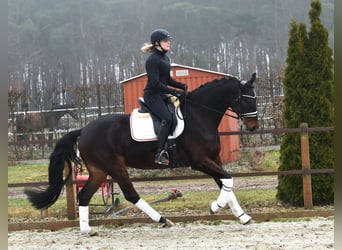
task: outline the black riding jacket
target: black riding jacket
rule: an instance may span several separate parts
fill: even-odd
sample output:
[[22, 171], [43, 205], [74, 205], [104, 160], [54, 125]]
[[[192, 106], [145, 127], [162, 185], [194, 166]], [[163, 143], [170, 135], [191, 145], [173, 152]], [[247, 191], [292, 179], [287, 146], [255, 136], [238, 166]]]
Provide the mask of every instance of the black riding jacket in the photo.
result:
[[175, 90], [167, 87], [167, 85], [180, 89], [184, 89], [185, 84], [175, 81], [170, 75], [170, 69], [171, 67], [170, 62], [170, 58], [165, 54], [167, 53], [155, 49], [149, 56], [146, 61], [145, 67], [147, 74], [147, 79], [148, 77], [147, 83], [144, 90], [144, 95], [165, 94], [174, 94]]

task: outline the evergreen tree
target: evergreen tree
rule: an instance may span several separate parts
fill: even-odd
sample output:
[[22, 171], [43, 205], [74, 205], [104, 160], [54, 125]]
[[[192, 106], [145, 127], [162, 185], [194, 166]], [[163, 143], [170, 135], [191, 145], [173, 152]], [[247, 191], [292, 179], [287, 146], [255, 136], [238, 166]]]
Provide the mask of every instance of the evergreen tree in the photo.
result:
[[[302, 120], [302, 111], [301, 107], [306, 103], [301, 96], [303, 94], [301, 89], [305, 82], [305, 74], [300, 73], [306, 70], [304, 66], [305, 51], [304, 48], [307, 41], [306, 30], [305, 24], [298, 24], [292, 19], [289, 37], [287, 62], [287, 66], [285, 70], [284, 87], [285, 92], [284, 103], [285, 105], [283, 113], [286, 128], [287, 127], [299, 127], [300, 123]], [[298, 169], [301, 165], [301, 157], [300, 138], [299, 134], [289, 133], [283, 136], [280, 151], [280, 170], [289, 170]], [[289, 175], [287, 176], [279, 176], [279, 181], [277, 197], [281, 200], [294, 204], [302, 201], [302, 180], [300, 175]]]
[[[328, 44], [328, 33], [320, 21], [321, 7], [319, 0], [313, 0], [311, 3], [311, 9], [309, 13], [311, 27], [309, 33], [307, 33], [305, 24], [298, 24], [292, 20], [289, 36], [288, 51], [284, 82], [285, 93], [284, 104], [285, 102], [284, 117], [286, 127], [299, 127], [301, 122], [307, 122], [310, 127], [320, 127], [333, 126], [333, 66], [332, 51]], [[312, 169], [319, 168], [333, 168], [333, 132], [317, 132], [310, 134], [309, 138], [310, 156], [310, 164]], [[301, 163], [300, 134], [286, 134], [283, 138], [280, 150], [280, 170], [300, 169]], [[302, 176], [279, 176], [279, 181], [277, 197], [281, 200], [296, 205], [303, 205], [303, 197]], [[314, 205], [332, 204], [334, 199], [333, 180], [333, 175], [330, 174], [312, 175], [313, 201]]]

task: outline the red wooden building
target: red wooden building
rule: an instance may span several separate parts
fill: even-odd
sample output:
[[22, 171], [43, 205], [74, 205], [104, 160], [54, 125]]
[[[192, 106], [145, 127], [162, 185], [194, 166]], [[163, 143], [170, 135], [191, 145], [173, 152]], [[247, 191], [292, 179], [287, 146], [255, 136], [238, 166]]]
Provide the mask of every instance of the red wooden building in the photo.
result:
[[[172, 64], [170, 75], [177, 81], [188, 84], [189, 90], [190, 91], [198, 87], [204, 83], [227, 76], [228, 74], [221, 73], [202, 69], [185, 66], [184, 65]], [[138, 97], [141, 97], [147, 80], [147, 75], [145, 73], [122, 81], [124, 93], [124, 105], [126, 113], [129, 113], [135, 108], [139, 107]], [[237, 161], [240, 152], [239, 149], [239, 139], [238, 135], [232, 135], [228, 136], [220, 136], [221, 144], [221, 158], [224, 163], [231, 163]], [[235, 119], [224, 115], [219, 127], [219, 131], [234, 131], [238, 130], [238, 121]]]

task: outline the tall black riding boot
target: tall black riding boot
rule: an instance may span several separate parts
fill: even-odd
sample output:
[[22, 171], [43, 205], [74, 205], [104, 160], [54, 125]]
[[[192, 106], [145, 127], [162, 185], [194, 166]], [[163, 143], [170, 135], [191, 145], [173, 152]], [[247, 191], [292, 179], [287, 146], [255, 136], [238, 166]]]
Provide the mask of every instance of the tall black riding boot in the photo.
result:
[[158, 136], [158, 146], [157, 153], [155, 159], [155, 163], [165, 165], [169, 165], [169, 158], [166, 147], [166, 144], [169, 132], [170, 127], [165, 120], [162, 120], [159, 131]]

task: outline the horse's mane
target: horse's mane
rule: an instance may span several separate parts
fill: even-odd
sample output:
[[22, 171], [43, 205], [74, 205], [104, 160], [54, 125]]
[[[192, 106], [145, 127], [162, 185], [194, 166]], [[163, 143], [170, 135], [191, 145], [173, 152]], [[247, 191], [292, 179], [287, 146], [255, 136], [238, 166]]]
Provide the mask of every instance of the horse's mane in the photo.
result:
[[212, 81], [204, 83], [197, 88], [190, 92], [189, 91], [188, 97], [191, 98], [191, 96], [196, 95], [200, 93], [205, 92], [209, 89], [221, 84], [224, 81], [229, 81], [233, 79], [237, 79], [235, 77], [227, 76], [225, 77], [220, 78], [222, 79], [215, 79]]

